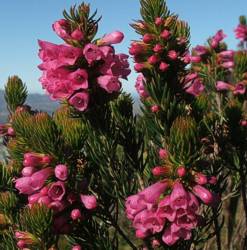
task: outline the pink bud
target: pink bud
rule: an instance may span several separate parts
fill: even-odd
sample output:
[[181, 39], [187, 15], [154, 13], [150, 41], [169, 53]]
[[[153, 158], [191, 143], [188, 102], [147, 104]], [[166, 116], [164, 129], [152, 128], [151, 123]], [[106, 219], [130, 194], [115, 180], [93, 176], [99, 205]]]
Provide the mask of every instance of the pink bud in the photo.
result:
[[214, 176], [212, 176], [210, 177], [208, 182], [213, 185], [215, 185], [217, 182], [217, 178]]
[[118, 31], [115, 31], [111, 33], [104, 36], [99, 42], [100, 45], [108, 45], [121, 43], [124, 38], [124, 34], [122, 32]]
[[33, 167], [24, 167], [22, 170], [22, 174], [24, 177], [28, 177], [32, 175], [35, 171], [35, 168]]
[[73, 209], [71, 212], [71, 216], [72, 220], [77, 220], [82, 218], [81, 211], [78, 209]]
[[91, 210], [96, 208], [97, 206], [97, 201], [95, 196], [93, 195], [80, 195], [81, 201], [87, 209]]
[[145, 34], [143, 37], [143, 42], [148, 44], [149, 43], [154, 39], [154, 36], [151, 34]]
[[136, 63], [134, 67], [134, 69], [138, 72], [142, 72], [145, 67], [145, 65], [141, 63]]
[[180, 166], [179, 168], [178, 166], [177, 173], [180, 178], [181, 178], [185, 176], [186, 174], [186, 168], [184, 166]]
[[46, 156], [42, 157], [42, 163], [45, 164], [49, 165], [52, 161], [52, 157], [48, 155], [44, 155]]
[[82, 250], [81, 246], [80, 245], [77, 245], [73, 246], [71, 250]]
[[60, 180], [65, 181], [68, 177], [68, 169], [66, 165], [65, 165], [60, 164], [56, 166], [55, 169], [55, 174], [56, 178], [58, 178]]
[[7, 131], [7, 135], [11, 136], [15, 136], [15, 132], [13, 128], [11, 127], [9, 127]]
[[193, 187], [193, 191], [195, 195], [201, 199], [204, 203], [208, 205], [212, 203], [213, 201], [213, 196], [211, 192], [205, 188], [200, 185], [196, 185]]
[[174, 50], [170, 50], [168, 53], [168, 57], [172, 60], [176, 60], [178, 56], [177, 52]]
[[199, 56], [191, 56], [190, 59], [191, 62], [194, 63], [200, 63], [201, 61], [201, 57]]
[[152, 65], [156, 64], [157, 62], [158, 64], [159, 58], [155, 55], [153, 55], [148, 58], [148, 63], [150, 63]]
[[162, 148], [160, 149], [159, 150], [159, 157], [160, 159], [164, 159], [167, 158], [168, 154], [167, 150]]
[[79, 41], [83, 40], [84, 36], [84, 35], [80, 29], [78, 29], [74, 30], [71, 34], [71, 37], [76, 40]]
[[163, 46], [159, 44], [156, 44], [154, 48], [153, 47], [153, 51], [157, 53], [161, 53], [163, 50]]
[[168, 169], [168, 168], [160, 166], [157, 166], [152, 169], [152, 174], [155, 176], [161, 176], [167, 174], [169, 170]]
[[165, 63], [166, 62], [161, 62], [159, 68], [162, 72], [166, 72], [169, 67], [169, 64]]
[[154, 105], [151, 107], [151, 111], [152, 113], [156, 113], [160, 111], [160, 107], [158, 105]]
[[155, 238], [152, 242], [152, 247], [155, 248], [160, 246], [160, 242], [156, 239]]
[[159, 26], [163, 24], [163, 19], [161, 17], [157, 17], [155, 20], [156, 27], [157, 26]]
[[207, 182], [207, 178], [204, 174], [200, 173], [197, 173], [195, 176], [195, 182], [199, 184], [199, 185], [203, 185], [207, 184], [208, 180]]
[[163, 31], [160, 36], [162, 37], [160, 38], [164, 38], [162, 39], [166, 40], [170, 37], [171, 33], [167, 30], [166, 29], [164, 30]]
[[25, 248], [26, 245], [24, 240], [19, 240], [17, 243], [17, 247], [21, 249]]
[[149, 234], [140, 230], [136, 230], [136, 237], [140, 239], [143, 239], [147, 237], [148, 235]]

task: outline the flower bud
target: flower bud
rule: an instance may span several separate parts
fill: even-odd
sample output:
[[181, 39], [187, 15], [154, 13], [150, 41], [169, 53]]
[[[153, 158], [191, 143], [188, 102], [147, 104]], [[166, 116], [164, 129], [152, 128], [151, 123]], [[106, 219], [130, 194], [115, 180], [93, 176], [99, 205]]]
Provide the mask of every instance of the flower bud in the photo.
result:
[[199, 185], [203, 185], [207, 184], [208, 181], [206, 176], [205, 175], [201, 173], [197, 173], [195, 176], [195, 182], [199, 184]]
[[178, 56], [176, 51], [174, 50], [170, 50], [168, 53], [168, 57], [172, 60], [176, 60]]
[[143, 42], [147, 44], [151, 42], [154, 38], [155, 37], [151, 34], [145, 34], [143, 37]]
[[19, 240], [17, 243], [17, 247], [21, 249], [25, 248], [26, 246], [25, 241], [23, 240]]
[[153, 51], [157, 53], [161, 53], [163, 50], [163, 46], [159, 44], [156, 44], [153, 49]]
[[215, 185], [217, 182], [217, 178], [214, 176], [212, 176], [210, 177], [208, 182], [213, 185]]
[[76, 40], [79, 41], [83, 40], [84, 36], [84, 35], [80, 29], [78, 29], [74, 30], [71, 34], [71, 37]]
[[195, 185], [193, 188], [193, 190], [194, 194], [202, 200], [205, 204], [210, 205], [213, 201], [213, 196], [211, 192], [205, 188], [200, 185]]
[[154, 105], [151, 107], [151, 111], [152, 113], [156, 113], [160, 111], [160, 107], [158, 105]]
[[98, 42], [99, 45], [108, 45], [121, 43], [124, 38], [124, 34], [122, 32], [118, 31], [115, 31], [111, 33], [106, 35], [100, 40]]
[[155, 176], [159, 176], [166, 175], [169, 171], [170, 170], [166, 167], [161, 166], [157, 166], [152, 169], [152, 174]]
[[162, 72], [166, 72], [169, 67], [169, 64], [165, 63], [166, 62], [161, 62], [159, 68]]
[[157, 17], [155, 20], [155, 25], [157, 26], [161, 26], [163, 23], [163, 19], [161, 17]]
[[73, 246], [71, 250], [82, 250], [81, 246], [80, 245], [77, 245]]
[[160, 159], [164, 159], [167, 158], [168, 154], [167, 150], [162, 148], [160, 149], [159, 150], [159, 157]]
[[152, 64], [150, 65], [156, 65], [154, 64], [158, 63], [159, 59], [156, 55], [153, 55], [148, 58], [148, 63]]
[[186, 168], [184, 166], [180, 166], [179, 168], [178, 166], [177, 173], [180, 178], [181, 178], [185, 176], [186, 174]]
[[162, 37], [160, 38], [164, 38], [162, 39], [166, 40], [170, 37], [171, 33], [167, 30], [166, 29], [164, 30], [163, 31], [160, 36]]
[[24, 167], [22, 170], [22, 174], [24, 177], [28, 177], [32, 175], [35, 171], [36, 169], [33, 167]]
[[88, 210], [91, 210], [96, 208], [97, 206], [97, 201], [95, 196], [93, 195], [81, 195], [83, 194], [80, 195], [81, 201]]
[[63, 181], [67, 180], [68, 176], [68, 169], [66, 165], [64, 165], [60, 164], [56, 166], [55, 169], [55, 175], [57, 179], [58, 177], [58, 179]]
[[77, 220], [82, 218], [81, 211], [78, 209], [73, 209], [71, 212], [71, 216], [72, 220]]

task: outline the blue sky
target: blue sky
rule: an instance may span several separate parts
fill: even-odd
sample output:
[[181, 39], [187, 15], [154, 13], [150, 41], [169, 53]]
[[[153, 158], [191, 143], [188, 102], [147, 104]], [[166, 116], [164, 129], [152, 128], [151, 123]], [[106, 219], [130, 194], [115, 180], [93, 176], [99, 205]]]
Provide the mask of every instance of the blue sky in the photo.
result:
[[[63, 9], [67, 9], [73, 4], [78, 4], [82, 1], [76, 0], [0, 0], [0, 89], [3, 88], [8, 76], [15, 74], [19, 75], [28, 87], [29, 92], [43, 93], [38, 80], [41, 74], [37, 67], [40, 61], [37, 55], [38, 52], [37, 39], [45, 40], [56, 43], [63, 43], [53, 32], [51, 26], [54, 21], [61, 18]], [[229, 44], [231, 48], [235, 48], [237, 42], [234, 38], [233, 28], [237, 25], [239, 15], [247, 14], [247, 7], [246, 0], [167, 0], [168, 6], [172, 12], [178, 14], [180, 18], [188, 22], [191, 28], [191, 45], [203, 44], [207, 37], [215, 33], [218, 29], [223, 28], [225, 32], [228, 36], [226, 40]], [[128, 24], [134, 19], [139, 19], [139, 0], [87, 0], [93, 9], [98, 9], [98, 13], [103, 16], [99, 30], [99, 36], [115, 30], [120, 30], [124, 32], [126, 37], [123, 43], [117, 46], [117, 50], [123, 52], [127, 53], [130, 42], [138, 37]], [[135, 76], [134, 72], [129, 78], [129, 81], [124, 83], [124, 89], [129, 92], [134, 93]]]

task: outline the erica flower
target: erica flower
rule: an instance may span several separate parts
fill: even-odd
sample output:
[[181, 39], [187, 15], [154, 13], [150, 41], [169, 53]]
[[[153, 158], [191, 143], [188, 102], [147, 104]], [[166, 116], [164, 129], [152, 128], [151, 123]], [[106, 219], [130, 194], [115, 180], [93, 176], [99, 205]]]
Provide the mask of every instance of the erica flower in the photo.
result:
[[85, 208], [89, 209], [90, 210], [95, 209], [97, 206], [97, 200], [95, 196], [93, 195], [81, 195], [83, 194], [80, 195], [81, 201], [84, 204]]
[[83, 53], [86, 59], [89, 64], [93, 63], [93, 62], [101, 60], [102, 57], [102, 53], [98, 46], [94, 44], [88, 44], [84, 47], [83, 52]]
[[247, 41], [247, 25], [239, 24], [235, 30], [234, 29], [236, 38], [241, 40], [242, 41]]
[[108, 45], [121, 43], [124, 38], [124, 34], [122, 32], [118, 31], [115, 31], [111, 33], [106, 35], [101, 39], [98, 42], [99, 45]]
[[144, 80], [145, 82], [144, 76], [141, 74], [139, 74], [136, 81], [135, 87], [137, 91], [140, 96], [140, 97], [145, 98], [147, 98], [149, 95], [147, 91], [146, 90]]
[[89, 94], [87, 92], [83, 91], [84, 92], [80, 92], [73, 95], [69, 100], [69, 104], [73, 106], [78, 110], [80, 111], [84, 111], [87, 110], [89, 101]]
[[104, 75], [106, 76], [101, 76], [97, 78], [97, 82], [101, 88], [105, 89], [108, 93], [110, 93], [119, 91], [121, 87], [121, 83], [120, 83], [118, 78], [114, 76], [108, 75]]
[[63, 182], [59, 181], [54, 183], [49, 187], [48, 194], [48, 195], [52, 200], [56, 201], [60, 201], [62, 200], [64, 196], [66, 191], [65, 188], [65, 184]]

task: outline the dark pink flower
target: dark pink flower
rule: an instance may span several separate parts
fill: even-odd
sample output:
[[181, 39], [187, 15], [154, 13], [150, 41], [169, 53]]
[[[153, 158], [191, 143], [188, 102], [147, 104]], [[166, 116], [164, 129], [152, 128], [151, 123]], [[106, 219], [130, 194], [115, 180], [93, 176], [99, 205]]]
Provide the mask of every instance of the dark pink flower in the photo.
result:
[[211, 47], [214, 48], [218, 47], [219, 43], [227, 36], [223, 33], [223, 30], [219, 30], [213, 37], [210, 42]]
[[145, 80], [143, 75], [141, 74], [139, 74], [136, 81], [135, 87], [137, 91], [140, 96], [140, 97], [145, 98], [147, 98], [149, 95], [147, 91], [146, 92], [145, 84]]
[[178, 210], [180, 208], [187, 209], [188, 203], [188, 194], [185, 190], [182, 184], [178, 182], [176, 182], [173, 187], [172, 193], [171, 193], [170, 197], [171, 207], [176, 210]]
[[85, 208], [91, 210], [96, 208], [97, 206], [97, 200], [95, 196], [93, 195], [81, 195], [83, 194], [80, 195], [81, 201], [84, 204]]
[[169, 64], [165, 63], [166, 62], [161, 62], [159, 66], [159, 68], [162, 72], [166, 72], [168, 69], [169, 68]]
[[216, 83], [216, 87], [217, 91], [222, 91], [231, 89], [231, 85], [225, 82], [221, 81], [217, 81]]
[[84, 111], [87, 110], [89, 101], [89, 94], [87, 92], [83, 91], [84, 92], [80, 92], [73, 95], [69, 100], [69, 104], [73, 106], [78, 110], [80, 111]]
[[24, 194], [28, 194], [28, 195], [33, 193], [35, 190], [30, 186], [31, 182], [31, 177], [22, 177], [15, 180], [15, 188], [19, 190], [20, 193]]
[[96, 61], [98, 61], [102, 59], [102, 53], [100, 49], [97, 45], [93, 44], [88, 44], [84, 47], [83, 52], [83, 53], [88, 63], [91, 64]]
[[152, 113], [156, 113], [160, 111], [160, 106], [156, 105], [152, 105], [154, 106], [151, 106], [151, 111]]
[[153, 55], [148, 58], [148, 62], [149, 64], [154, 65], [159, 62], [159, 57], [157, 55]]
[[243, 95], [245, 93], [246, 89], [245, 85], [244, 84], [240, 82], [241, 83], [237, 83], [234, 87], [233, 94], [235, 95], [239, 95], [237, 94]]
[[71, 80], [71, 87], [73, 90], [86, 89], [88, 88], [88, 74], [86, 70], [82, 69], [77, 69], [77, 70], [72, 72], [68, 75], [68, 79]]
[[163, 18], [159, 17], [158, 16], [155, 20], [155, 24], [158, 26], [162, 25], [164, 21]]
[[58, 181], [54, 183], [49, 187], [48, 195], [52, 200], [56, 201], [60, 201], [62, 200], [64, 196], [66, 191], [65, 188], [65, 184], [63, 182], [59, 181]]
[[105, 89], [108, 93], [117, 92], [120, 90], [121, 86], [121, 84], [118, 78], [118, 77], [113, 76], [109, 75], [105, 75], [97, 78], [97, 82], [101, 88]]
[[208, 53], [208, 51], [207, 47], [199, 45], [197, 45], [193, 50], [196, 54], [196, 55], [200, 56], [204, 55]]
[[69, 21], [68, 21], [64, 19], [61, 19], [57, 21], [52, 25], [53, 30], [55, 31], [57, 35], [63, 39], [69, 39], [70, 37], [70, 26]]
[[165, 29], [166, 30], [163, 30], [160, 36], [162, 37], [160, 38], [164, 38], [162, 39], [167, 40], [170, 36], [171, 35], [170, 31], [169, 31]]
[[176, 60], [178, 58], [178, 54], [175, 50], [172, 50], [168, 51], [168, 58], [172, 60]]
[[82, 218], [82, 215], [80, 210], [78, 209], [73, 209], [71, 212], [71, 216], [72, 220], [77, 220]]
[[195, 182], [200, 185], [204, 185], [207, 184], [208, 181], [207, 176], [201, 173], [197, 173], [195, 176]]
[[176, 211], [171, 206], [171, 199], [170, 195], [167, 195], [160, 201], [158, 205], [158, 209], [157, 213], [161, 218], [165, 218], [172, 222], [175, 220], [176, 216]]
[[75, 40], [80, 41], [84, 39], [84, 35], [82, 31], [78, 28], [74, 30], [71, 34], [71, 38]]
[[65, 181], [68, 177], [68, 169], [66, 165], [60, 164], [56, 166], [55, 169], [55, 174], [56, 178], [58, 178], [60, 180]]
[[241, 40], [242, 41], [247, 41], [247, 25], [241, 24], [239, 24], [235, 30], [234, 29], [236, 38]]
[[166, 149], [160, 148], [158, 154], [159, 152], [159, 158], [162, 159], [163, 159], [167, 158], [168, 154], [168, 151]]
[[71, 250], [82, 250], [81, 246], [79, 245], [74, 245]]
[[121, 32], [119, 31], [115, 31], [111, 33], [106, 35], [101, 39], [97, 42], [101, 45], [108, 45], [121, 43], [124, 38], [124, 34]]
[[180, 178], [181, 178], [185, 176], [186, 174], [186, 168], [184, 166], [180, 166], [179, 168], [178, 166], [177, 173]]
[[136, 42], [133, 42], [131, 45], [130, 49], [129, 50], [129, 54], [132, 55], [139, 55], [145, 53], [146, 49], [146, 46], [144, 44]]
[[206, 204], [208, 205], [212, 203], [213, 201], [213, 196], [211, 192], [205, 188], [200, 185], [195, 185], [193, 188], [193, 193], [198, 197]]
[[28, 177], [32, 175], [36, 170], [34, 167], [24, 167], [22, 170], [22, 174], [24, 177]]
[[191, 86], [186, 89], [185, 91], [190, 94], [195, 96], [199, 96], [204, 90], [205, 89], [204, 85], [203, 85], [201, 80], [198, 78], [194, 80]]

